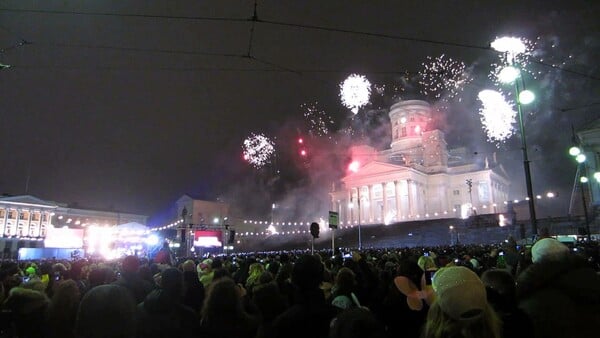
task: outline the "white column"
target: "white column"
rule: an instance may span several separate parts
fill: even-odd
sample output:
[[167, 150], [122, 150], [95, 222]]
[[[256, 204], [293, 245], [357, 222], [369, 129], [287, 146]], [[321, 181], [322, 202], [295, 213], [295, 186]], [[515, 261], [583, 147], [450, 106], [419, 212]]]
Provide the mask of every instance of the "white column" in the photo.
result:
[[368, 212], [369, 221], [372, 222], [373, 222], [374, 218], [374, 205], [375, 203], [373, 201], [373, 185], [368, 185], [368, 189], [369, 201], [368, 207], [369, 213]]
[[401, 219], [402, 212], [401, 211], [401, 205], [400, 186], [400, 181], [396, 181], [398, 180], [394, 181], [395, 189], [396, 209], [396, 220], [399, 222]]
[[412, 184], [413, 186], [411, 178], [406, 180], [407, 184], [408, 206], [408, 214], [414, 217], [415, 216], [414, 209], [413, 193]]
[[25, 236], [30, 236], [30, 230], [32, 217], [33, 211], [32, 212], [31, 209], [28, 212], [28, 219], [26, 224], [27, 224], [26, 228], [24, 230]]
[[8, 209], [4, 208], [4, 215], [3, 220], [4, 222], [2, 228], [0, 228], [1, 232], [0, 233], [0, 237], [4, 234], [4, 230], [6, 226], [8, 217]]
[[383, 189], [382, 193], [383, 201], [383, 208], [381, 217], [381, 221], [384, 221], [385, 217], [385, 216], [387, 213], [387, 182], [383, 182], [382, 185], [382, 189]]
[[347, 190], [347, 204], [345, 207], [346, 213], [346, 224], [352, 224], [353, 217], [352, 212], [353, 214], [354, 205], [353, 208], [351, 208], [349, 207], [350, 203], [354, 204], [354, 202], [352, 199], [352, 188], [349, 188], [349, 190]]

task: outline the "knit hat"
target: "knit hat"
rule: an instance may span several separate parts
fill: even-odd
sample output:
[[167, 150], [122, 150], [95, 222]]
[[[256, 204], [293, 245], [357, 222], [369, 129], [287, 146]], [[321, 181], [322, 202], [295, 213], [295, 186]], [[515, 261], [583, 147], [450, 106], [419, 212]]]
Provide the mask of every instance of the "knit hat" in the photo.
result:
[[534, 263], [538, 262], [543, 259], [556, 259], [566, 254], [570, 251], [567, 246], [553, 238], [545, 238], [536, 242], [533, 246], [531, 250], [532, 256], [532, 260]]
[[484, 285], [477, 275], [468, 268], [462, 266], [444, 267], [437, 271], [433, 278], [433, 288], [437, 295], [436, 301], [444, 313], [456, 320], [467, 320], [477, 318], [484, 312], [487, 307], [486, 290]]
[[127, 273], [136, 273], [140, 267], [140, 263], [139, 259], [135, 256], [128, 256], [123, 259], [122, 264], [122, 272]]

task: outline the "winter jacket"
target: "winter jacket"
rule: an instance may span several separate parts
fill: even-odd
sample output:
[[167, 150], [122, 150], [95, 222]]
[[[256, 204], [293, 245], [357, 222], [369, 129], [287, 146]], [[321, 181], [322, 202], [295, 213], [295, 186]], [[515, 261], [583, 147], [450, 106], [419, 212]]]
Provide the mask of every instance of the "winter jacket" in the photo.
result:
[[600, 278], [592, 268], [588, 267], [586, 261], [576, 256], [566, 256], [560, 259], [552, 260], [543, 260], [533, 264], [523, 271], [517, 278], [517, 297], [520, 308], [532, 319], [535, 337], [592, 337], [597, 335], [596, 327], [600, 319]]

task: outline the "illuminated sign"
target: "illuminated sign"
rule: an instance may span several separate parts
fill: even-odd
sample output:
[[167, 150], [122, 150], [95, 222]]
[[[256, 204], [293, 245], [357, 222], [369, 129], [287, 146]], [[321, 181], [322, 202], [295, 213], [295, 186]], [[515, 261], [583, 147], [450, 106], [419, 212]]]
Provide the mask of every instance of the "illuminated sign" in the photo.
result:
[[199, 247], [222, 247], [222, 231], [195, 231], [194, 236], [194, 246]]

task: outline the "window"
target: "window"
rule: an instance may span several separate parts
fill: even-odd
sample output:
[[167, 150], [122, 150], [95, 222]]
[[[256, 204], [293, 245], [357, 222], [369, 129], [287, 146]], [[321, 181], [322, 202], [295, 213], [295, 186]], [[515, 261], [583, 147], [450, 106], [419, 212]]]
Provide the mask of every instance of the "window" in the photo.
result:
[[42, 224], [40, 227], [39, 236], [41, 237], [45, 237], [46, 235], [46, 226]]
[[0, 219], [1, 219], [5, 218], [6, 214], [6, 211], [4, 209], [0, 209]]
[[4, 234], [6, 235], [4, 236], [10, 236], [12, 235], [12, 231], [13, 225], [11, 224], [7, 224], [5, 230]]
[[42, 216], [42, 222], [47, 222], [48, 220], [48, 215], [47, 213], [43, 213]]
[[407, 136], [406, 127], [402, 127], [401, 134], [402, 138], [403, 137]]
[[460, 195], [460, 190], [453, 190], [453, 195], [456, 196]]
[[39, 232], [38, 227], [36, 226], [31, 225], [29, 228], [29, 236], [32, 237], [37, 237]]
[[19, 223], [17, 227], [17, 234], [20, 238], [21, 237], [25, 236], [25, 226], [21, 223]]
[[40, 213], [38, 212], [34, 212], [36, 213], [33, 213], [32, 217], [32, 221], [40, 221]]
[[15, 210], [11, 210], [9, 213], [9, 214], [8, 218], [11, 219], [16, 219], [17, 217], [17, 211]]

